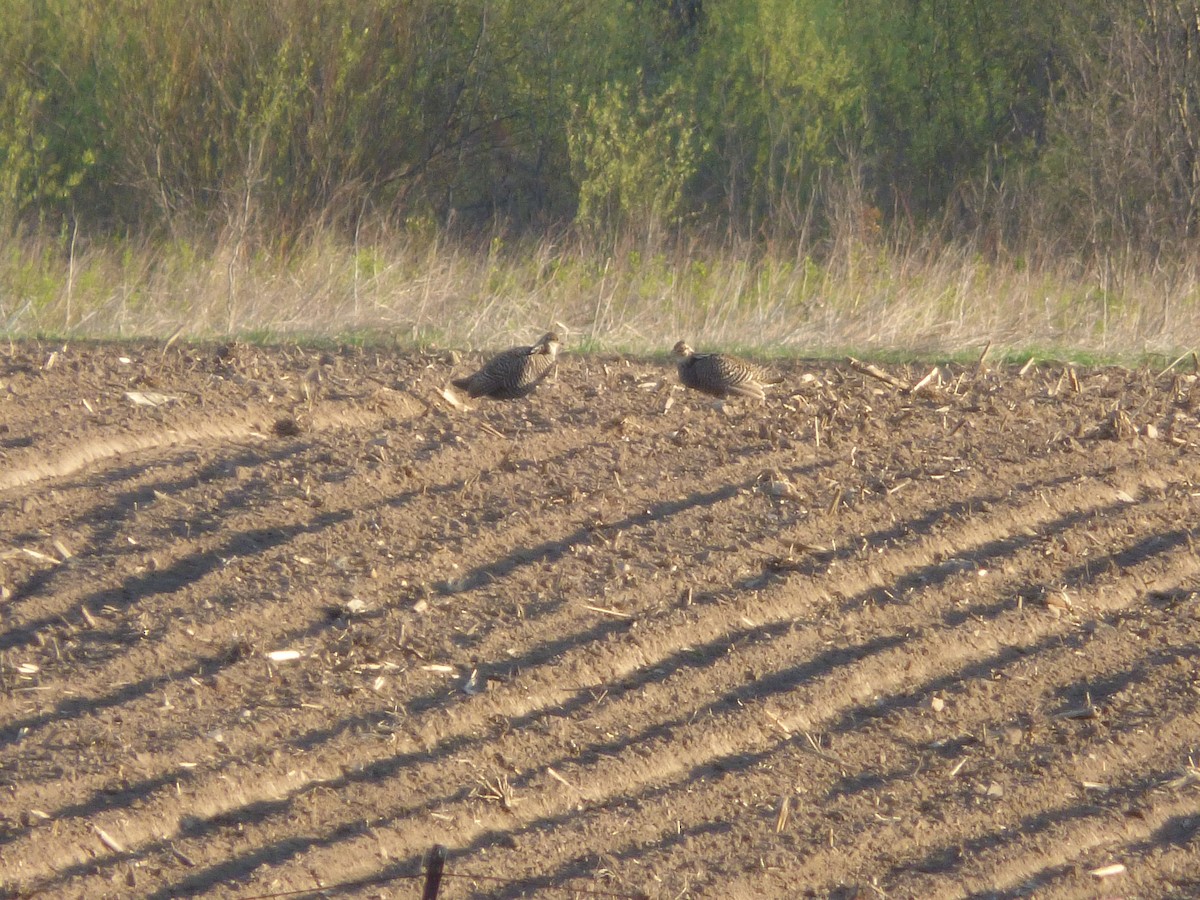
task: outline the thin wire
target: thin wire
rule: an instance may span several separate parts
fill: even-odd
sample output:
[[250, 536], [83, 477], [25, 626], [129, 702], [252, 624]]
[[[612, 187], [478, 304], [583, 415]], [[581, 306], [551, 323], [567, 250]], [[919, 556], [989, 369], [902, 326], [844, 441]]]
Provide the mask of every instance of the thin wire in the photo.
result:
[[[425, 872], [415, 875], [390, 875], [326, 885], [318, 887], [238, 897], [237, 900], [272, 900], [350, 888], [365, 887], [403, 880], [415, 881], [425, 878]], [[539, 890], [568, 892], [591, 896], [614, 898], [618, 900], [647, 900], [648, 895], [644, 893], [628, 893], [563, 886], [561, 887], [547, 887]], [[442, 877], [481, 881], [488, 881], [514, 885], [527, 884], [529, 879], [516, 879], [497, 876], [476, 875], [465, 873], [444, 872]]]
[[[647, 900], [647, 896], [644, 892], [632, 893], [616, 892], [601, 890], [562, 886], [564, 887], [549, 887], [545, 890], [561, 891], [600, 897], [619, 898], [623, 900]], [[519, 884], [528, 883], [529, 879], [514, 879], [497, 876], [487, 876], [451, 873], [444, 873], [443, 878], [456, 878], [498, 882], [509, 884]]]

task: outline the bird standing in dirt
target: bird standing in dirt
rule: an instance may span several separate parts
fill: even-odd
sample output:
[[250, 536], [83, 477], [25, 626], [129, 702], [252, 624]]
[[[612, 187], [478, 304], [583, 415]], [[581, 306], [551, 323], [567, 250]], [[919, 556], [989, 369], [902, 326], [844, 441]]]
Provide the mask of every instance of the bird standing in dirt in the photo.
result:
[[687, 387], [720, 398], [736, 396], [765, 400], [764, 386], [778, 383], [783, 379], [759, 366], [726, 354], [716, 353], [697, 354], [685, 341], [679, 341], [671, 351], [677, 360], [680, 382]]
[[561, 341], [555, 332], [547, 332], [534, 345], [513, 348], [500, 353], [492, 358], [478, 371], [466, 378], [453, 379], [451, 383], [456, 387], [467, 392], [471, 398], [487, 396], [499, 399], [512, 399], [526, 396], [544, 379], [555, 365]]

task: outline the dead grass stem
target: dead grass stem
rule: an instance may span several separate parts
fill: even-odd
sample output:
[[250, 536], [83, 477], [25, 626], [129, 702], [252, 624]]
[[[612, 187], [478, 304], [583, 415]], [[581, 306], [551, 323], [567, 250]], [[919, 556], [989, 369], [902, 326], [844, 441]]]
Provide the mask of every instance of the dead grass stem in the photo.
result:
[[1200, 303], [1194, 263], [1140, 265], [1134, 260], [1106, 259], [1090, 265], [1070, 258], [1031, 262], [1016, 257], [988, 258], [970, 244], [902, 246], [878, 240], [840, 241], [826, 255], [749, 243], [621, 243], [603, 250], [577, 237], [465, 242], [442, 236], [380, 235], [370, 242], [347, 243], [320, 232], [284, 253], [253, 249], [238, 241], [218, 241], [212, 247], [176, 241], [115, 242], [27, 237], [12, 244], [0, 262], [0, 329], [8, 336], [204, 338], [383, 337], [404, 344], [493, 347], [525, 340], [551, 327], [566, 333], [568, 348], [661, 351], [683, 337], [693, 344], [780, 354], [899, 351], [922, 354], [975, 353], [988, 344], [1002, 352], [1076, 352], [1115, 356], [1185, 353], [1200, 344]]

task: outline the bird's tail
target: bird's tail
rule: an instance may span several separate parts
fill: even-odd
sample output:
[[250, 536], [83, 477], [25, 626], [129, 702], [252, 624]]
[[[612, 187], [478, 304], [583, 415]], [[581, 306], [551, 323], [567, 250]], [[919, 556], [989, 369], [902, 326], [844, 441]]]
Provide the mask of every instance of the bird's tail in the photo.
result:
[[762, 401], [766, 401], [765, 393], [761, 384], [755, 381], [747, 381], [735, 385], [731, 385], [726, 389], [728, 394]]

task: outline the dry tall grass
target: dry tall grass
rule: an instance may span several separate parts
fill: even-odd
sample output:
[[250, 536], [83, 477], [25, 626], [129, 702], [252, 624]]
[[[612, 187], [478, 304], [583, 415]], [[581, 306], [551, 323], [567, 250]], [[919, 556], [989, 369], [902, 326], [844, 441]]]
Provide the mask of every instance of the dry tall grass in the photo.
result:
[[1143, 266], [1131, 260], [1027, 262], [1015, 257], [986, 257], [969, 244], [889, 243], [875, 235], [838, 240], [819, 257], [793, 245], [769, 248], [746, 242], [653, 244], [630, 240], [604, 253], [579, 236], [471, 243], [438, 235], [384, 234], [355, 245], [322, 233], [280, 254], [225, 240], [207, 249], [184, 243], [26, 239], [11, 243], [0, 261], [0, 329], [9, 336], [208, 338], [382, 337], [406, 344], [492, 347], [534, 337], [551, 325], [565, 331], [568, 348], [661, 352], [680, 338], [705, 346], [799, 355], [890, 350], [932, 354], [967, 352], [988, 342], [997, 350], [1095, 353], [1111, 356], [1180, 352], [1200, 345], [1199, 269], [1193, 264]]

